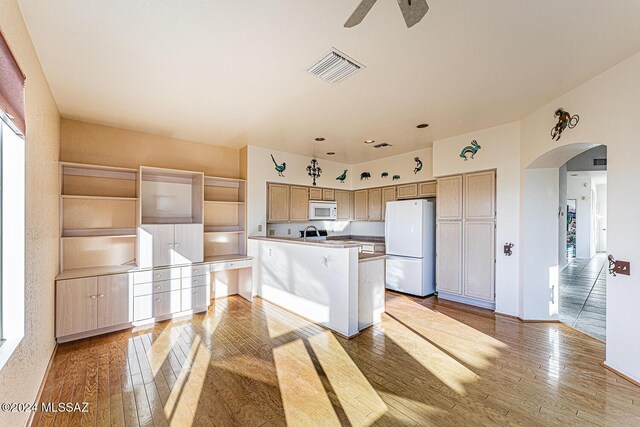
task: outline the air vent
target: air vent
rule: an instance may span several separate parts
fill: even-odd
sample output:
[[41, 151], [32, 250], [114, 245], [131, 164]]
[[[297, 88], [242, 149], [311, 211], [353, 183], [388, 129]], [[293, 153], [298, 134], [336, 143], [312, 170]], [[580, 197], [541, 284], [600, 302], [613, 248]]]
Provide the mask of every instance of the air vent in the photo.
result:
[[606, 166], [607, 164], [607, 159], [605, 158], [601, 158], [597, 159], [593, 159], [593, 165], [596, 166]]
[[335, 84], [343, 80], [364, 67], [364, 66], [336, 49], [334, 48], [330, 52], [307, 70], [310, 73], [330, 83]]
[[385, 143], [380, 143], [373, 146], [373, 147], [377, 149], [391, 147], [391, 144]]

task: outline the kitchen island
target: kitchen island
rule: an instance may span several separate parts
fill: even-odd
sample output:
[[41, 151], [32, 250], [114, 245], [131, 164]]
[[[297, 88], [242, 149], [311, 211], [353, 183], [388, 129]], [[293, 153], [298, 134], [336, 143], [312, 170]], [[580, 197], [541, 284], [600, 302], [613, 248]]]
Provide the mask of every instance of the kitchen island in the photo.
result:
[[304, 241], [300, 239], [288, 238], [249, 237], [248, 252], [254, 259], [254, 294], [270, 302], [328, 328], [346, 337], [356, 336], [360, 330], [379, 322], [384, 309], [385, 267], [385, 255], [359, 253], [360, 244], [354, 242], [335, 240], [324, 240]]

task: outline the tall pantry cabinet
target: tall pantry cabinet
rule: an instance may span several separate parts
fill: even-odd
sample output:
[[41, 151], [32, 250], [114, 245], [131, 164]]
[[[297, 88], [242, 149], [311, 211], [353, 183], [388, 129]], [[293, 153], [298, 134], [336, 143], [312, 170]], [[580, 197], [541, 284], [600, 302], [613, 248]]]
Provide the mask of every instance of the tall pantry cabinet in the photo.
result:
[[437, 184], [437, 239], [436, 284], [439, 297], [492, 309], [495, 307], [495, 233], [496, 213], [495, 170], [439, 178]]

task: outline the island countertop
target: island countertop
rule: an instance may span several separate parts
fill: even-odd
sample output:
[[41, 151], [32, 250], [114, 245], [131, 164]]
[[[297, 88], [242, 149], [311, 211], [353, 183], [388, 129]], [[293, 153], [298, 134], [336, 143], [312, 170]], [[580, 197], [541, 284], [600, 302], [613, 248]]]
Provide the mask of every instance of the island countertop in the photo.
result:
[[309, 240], [305, 241], [301, 238], [277, 237], [254, 236], [250, 236], [248, 240], [258, 240], [272, 242], [280, 242], [303, 245], [318, 246], [329, 248], [349, 248], [362, 246], [359, 243], [347, 240]]

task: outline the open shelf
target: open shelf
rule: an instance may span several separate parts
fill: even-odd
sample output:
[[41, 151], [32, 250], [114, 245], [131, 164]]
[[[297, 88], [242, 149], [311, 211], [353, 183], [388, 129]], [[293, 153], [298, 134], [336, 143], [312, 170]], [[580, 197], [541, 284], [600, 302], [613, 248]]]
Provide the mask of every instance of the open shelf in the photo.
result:
[[80, 238], [113, 237], [137, 237], [136, 230], [135, 228], [123, 228], [119, 229], [115, 228], [95, 228], [93, 229], [70, 229], [62, 231], [62, 238], [65, 239]]
[[244, 233], [244, 229], [242, 227], [238, 226], [205, 226], [204, 231], [206, 233]]
[[61, 197], [65, 200], [105, 200], [128, 201], [136, 201], [139, 200], [135, 197], [110, 196], [103, 196], [81, 195], [75, 195], [63, 194]]
[[245, 203], [246, 202], [233, 201], [229, 201], [211, 200], [206, 200], [204, 201], [205, 203], [218, 204], [239, 205], [244, 205]]
[[83, 164], [69, 163], [62, 162], [61, 165], [62, 185], [61, 192], [62, 197], [69, 196], [115, 197], [130, 198], [136, 198], [136, 183], [138, 171], [134, 169]]

